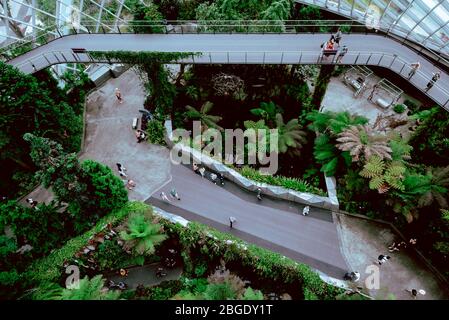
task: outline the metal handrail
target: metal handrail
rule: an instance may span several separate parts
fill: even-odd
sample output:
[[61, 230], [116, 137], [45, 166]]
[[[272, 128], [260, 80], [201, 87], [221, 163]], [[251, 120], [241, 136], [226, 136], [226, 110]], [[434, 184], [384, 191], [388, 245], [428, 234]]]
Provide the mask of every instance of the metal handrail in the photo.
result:
[[[212, 56], [221, 54], [226, 55], [225, 62], [230, 63], [230, 55], [240, 54], [245, 59], [245, 63], [248, 63], [248, 54], [262, 54], [262, 61], [257, 61], [263, 64], [275, 62], [267, 60], [267, 55], [272, 54], [276, 54], [281, 55], [276, 63], [282, 63], [289, 54], [300, 58], [293, 63], [302, 64], [306, 59], [306, 63], [321, 64], [337, 64], [335, 55], [330, 62], [322, 59], [322, 52], [318, 51], [312, 51], [266, 50], [264, 51], [202, 51], [196, 59], [194, 54], [189, 58], [180, 59], [180, 61], [191, 61], [194, 63], [205, 63], [200, 61], [200, 59], [206, 57], [209, 63], [213, 63]], [[104, 59], [92, 58], [88, 50], [84, 53], [75, 53], [71, 50], [59, 50], [47, 51], [36, 55], [17, 65], [19, 69], [27, 65], [31, 65], [34, 70], [37, 71], [54, 64], [63, 63], [86, 63], [97, 62], [114, 63], [122, 61], [116, 59]], [[408, 71], [411, 70], [410, 63], [397, 55], [383, 52], [373, 52], [353, 51], [348, 53], [344, 56], [347, 61], [349, 56], [353, 59], [349, 62], [338, 63], [341, 64], [354, 64], [380, 66], [391, 69], [407, 80]], [[439, 102], [445, 109], [449, 111], [449, 90], [445, 89], [438, 82], [434, 84], [434, 88], [442, 92], [446, 101]], [[430, 77], [418, 69], [414, 76], [415, 78], [419, 77], [426, 81], [431, 81]], [[47, 60], [47, 64], [39, 65], [36, 60], [42, 58]], [[399, 63], [398, 71], [392, 68], [394, 63]], [[421, 92], [430, 97], [430, 95], [422, 89], [418, 87]], [[380, 63], [385, 60], [388, 63]], [[81, 57], [85, 54], [85, 58]]]
[[[366, 25], [362, 24], [356, 20], [156, 20], [152, 21], [144, 20], [124, 20], [119, 25], [103, 23], [102, 26], [113, 29], [108, 32], [102, 27], [102, 33], [138, 33], [131, 28], [142, 27], [149, 27], [153, 28], [152, 33], [166, 33], [169, 26], [180, 27], [180, 32], [173, 30], [170, 32], [177, 33], [218, 33], [222, 32], [247, 33], [292, 33], [292, 29], [286, 30], [281, 29], [284, 27], [295, 28], [295, 33], [326, 33], [319, 28], [322, 27], [340, 27], [361, 28], [361, 31], [351, 30], [351, 33], [364, 33], [373, 32]], [[90, 23], [85, 23], [78, 25], [68, 24], [57, 26], [51, 26], [46, 28], [46, 33], [36, 38], [32, 34], [20, 40], [20, 45], [15, 42], [3, 48], [0, 48], [0, 54], [7, 56], [11, 59], [15, 57], [7, 54], [8, 51], [29, 45], [33, 47], [48, 43], [47, 38], [49, 34], [56, 39], [67, 35], [64, 29], [69, 30], [69, 34], [88, 33], [97, 33], [93, 31], [97, 25]], [[282, 28], [271, 31], [267, 30], [263, 30], [263, 28]], [[226, 31], [217, 31], [216, 28], [226, 28]], [[191, 32], [187, 31], [192, 27], [196, 27], [196, 30]], [[244, 28], [244, 30], [232, 30], [237, 28]], [[257, 31], [249, 27], [258, 28]], [[309, 29], [304, 32], [304, 28]], [[88, 32], [83, 32], [84, 28]], [[43, 39], [43, 43], [38, 42]]]

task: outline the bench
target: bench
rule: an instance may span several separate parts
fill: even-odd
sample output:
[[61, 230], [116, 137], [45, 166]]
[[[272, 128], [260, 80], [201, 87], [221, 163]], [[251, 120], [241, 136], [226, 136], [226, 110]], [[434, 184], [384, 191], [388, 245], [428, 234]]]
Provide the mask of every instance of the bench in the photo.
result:
[[137, 118], [133, 118], [132, 127], [133, 129], [137, 129], [138, 123], [138, 118], [136, 117]]
[[390, 105], [390, 103], [389, 103], [383, 99], [381, 98], [379, 98], [375, 100], [376, 104], [383, 108], [383, 109], [387, 109]]

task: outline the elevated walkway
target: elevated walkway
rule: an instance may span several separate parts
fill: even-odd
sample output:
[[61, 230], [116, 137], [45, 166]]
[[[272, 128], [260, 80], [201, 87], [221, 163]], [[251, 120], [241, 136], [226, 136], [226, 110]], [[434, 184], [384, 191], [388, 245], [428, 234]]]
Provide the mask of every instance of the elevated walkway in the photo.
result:
[[[273, 34], [246, 34], [242, 33], [228, 34], [219, 33], [215, 34], [192, 33], [176, 34], [80, 34], [64, 36], [59, 38], [8, 61], [12, 65], [27, 73], [32, 73], [55, 64], [70, 63], [115, 62], [95, 59], [88, 53], [92, 51], [133, 51], [162, 52], [193, 52], [198, 54], [178, 61], [180, 63], [231, 64], [327, 64], [336, 63], [336, 56], [331, 56], [326, 59], [321, 58], [321, 44], [330, 38], [330, 34], [291, 34], [287, 33]], [[345, 34], [340, 44], [348, 46], [349, 52], [341, 59], [341, 64], [352, 65], [367, 65], [384, 67], [396, 73], [416, 87], [439, 105], [449, 111], [449, 93], [447, 83], [449, 83], [449, 74], [437, 68], [430, 62], [408, 47], [389, 38], [373, 34]], [[429, 91], [425, 92], [426, 85], [435, 71], [441, 71], [441, 78]], [[409, 64], [417, 61], [421, 61], [421, 69], [408, 81], [408, 75], [411, 70]]]

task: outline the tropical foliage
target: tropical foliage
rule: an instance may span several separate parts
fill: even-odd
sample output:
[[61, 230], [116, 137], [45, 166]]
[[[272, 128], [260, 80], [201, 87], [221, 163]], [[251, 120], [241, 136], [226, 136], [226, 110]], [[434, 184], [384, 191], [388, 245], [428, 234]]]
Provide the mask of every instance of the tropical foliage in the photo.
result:
[[382, 159], [387, 159], [391, 160], [391, 149], [388, 145], [388, 137], [377, 133], [373, 132], [372, 128], [367, 125], [361, 126], [352, 126], [346, 129], [338, 135], [336, 147], [343, 151], [349, 151], [353, 161], [356, 162], [361, 160], [367, 160], [372, 156], [376, 156]]
[[152, 217], [149, 213], [140, 212], [138, 213], [134, 213], [128, 218], [126, 230], [120, 232], [120, 236], [125, 242], [124, 248], [127, 250], [131, 250], [136, 255], [152, 255], [155, 251], [156, 246], [164, 241], [168, 237], [163, 233], [161, 225], [153, 222]]
[[190, 119], [201, 121], [202, 126], [204, 131], [208, 128], [213, 128], [221, 130], [224, 129], [217, 124], [222, 118], [222, 117], [209, 114], [213, 106], [212, 102], [207, 101], [201, 106], [200, 111], [191, 106], [186, 106], [187, 111], [186, 113], [187, 117], [192, 118]]

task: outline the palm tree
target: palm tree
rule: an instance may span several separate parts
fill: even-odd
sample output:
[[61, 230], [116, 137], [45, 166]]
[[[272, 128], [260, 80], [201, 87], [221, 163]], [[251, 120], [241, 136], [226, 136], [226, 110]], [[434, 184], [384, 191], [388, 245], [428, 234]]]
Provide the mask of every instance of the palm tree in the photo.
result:
[[61, 300], [117, 300], [120, 295], [120, 291], [116, 291], [108, 290], [104, 285], [105, 280], [102, 277], [102, 275], [98, 275], [89, 280], [87, 276], [79, 281], [79, 289], [63, 289], [61, 296]]
[[127, 231], [120, 231], [120, 237], [125, 241], [124, 250], [133, 250], [136, 255], [150, 255], [154, 253], [156, 245], [164, 241], [168, 237], [162, 233], [161, 234], [162, 226], [152, 222], [150, 218], [141, 212], [138, 213], [131, 214], [127, 222]]
[[410, 175], [404, 180], [405, 190], [405, 194], [417, 198], [418, 207], [423, 207], [432, 205], [435, 201], [443, 208], [447, 208], [448, 204], [447, 197], [449, 185], [449, 166], [442, 168], [438, 168], [428, 167], [426, 171], [426, 175], [416, 174]]
[[282, 115], [278, 112], [275, 119], [278, 138], [278, 152], [283, 153], [289, 151], [296, 155], [299, 155], [299, 151], [302, 147], [307, 141], [306, 137], [307, 133], [303, 131], [298, 119], [292, 119], [288, 122], [284, 123]]
[[215, 128], [220, 130], [220, 131], [224, 129], [218, 125], [216, 124], [223, 119], [219, 116], [210, 115], [209, 113], [213, 107], [213, 103], [209, 101], [207, 101], [201, 106], [200, 111], [191, 106], [186, 106], [187, 111], [186, 115], [190, 118], [194, 120], [200, 120], [204, 130], [208, 128]]
[[375, 155], [382, 159], [392, 159], [391, 154], [392, 151], [388, 144], [386, 136], [374, 133], [370, 126], [364, 125], [359, 125], [355, 126], [351, 126], [339, 134], [336, 142], [340, 142], [335, 146], [343, 151], [349, 151], [351, 156], [352, 156], [353, 162], [359, 161], [361, 156], [366, 160]]

